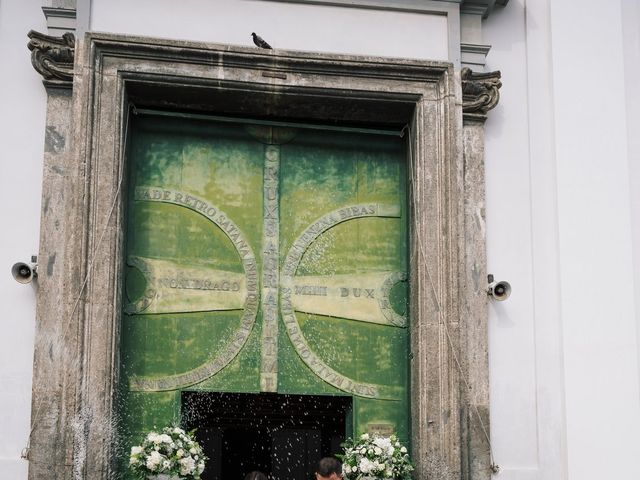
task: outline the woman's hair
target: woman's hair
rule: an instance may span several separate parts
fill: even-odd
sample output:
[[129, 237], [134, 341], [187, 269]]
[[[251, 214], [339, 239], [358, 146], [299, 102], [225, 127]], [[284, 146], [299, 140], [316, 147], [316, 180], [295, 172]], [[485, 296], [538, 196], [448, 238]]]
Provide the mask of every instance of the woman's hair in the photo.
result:
[[267, 480], [267, 478], [265, 474], [259, 471], [252, 471], [245, 476], [244, 480]]

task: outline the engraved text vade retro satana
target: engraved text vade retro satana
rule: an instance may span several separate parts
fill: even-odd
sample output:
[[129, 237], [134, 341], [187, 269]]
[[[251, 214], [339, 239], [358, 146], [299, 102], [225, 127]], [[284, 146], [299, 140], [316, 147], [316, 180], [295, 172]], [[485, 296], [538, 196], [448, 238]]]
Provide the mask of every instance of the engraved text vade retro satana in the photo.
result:
[[408, 439], [408, 352], [406, 192], [404, 149], [402, 139], [375, 135], [219, 123], [210, 121], [136, 118], [131, 141], [125, 289], [122, 343], [123, 408], [131, 413], [125, 416], [128, 436], [175, 418], [182, 390], [346, 395], [353, 396], [353, 432], [377, 431], [383, 424]]

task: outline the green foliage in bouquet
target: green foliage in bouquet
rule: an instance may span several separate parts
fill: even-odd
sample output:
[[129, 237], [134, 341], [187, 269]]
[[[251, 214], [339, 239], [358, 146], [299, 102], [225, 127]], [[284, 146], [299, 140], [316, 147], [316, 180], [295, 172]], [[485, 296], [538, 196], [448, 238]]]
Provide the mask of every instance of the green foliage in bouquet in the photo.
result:
[[362, 434], [358, 440], [349, 439], [343, 444], [344, 454], [339, 456], [343, 463], [343, 470], [344, 478], [348, 480], [362, 480], [366, 479], [387, 480], [410, 480], [413, 467], [408, 455], [407, 448], [400, 443], [395, 435], [385, 437], [376, 435]]
[[178, 427], [166, 427], [159, 433], [152, 431], [147, 434], [141, 445], [131, 447], [129, 466], [141, 478], [146, 478], [150, 475], [164, 474], [178, 477], [188, 480], [200, 480], [200, 476], [204, 469], [207, 458], [203, 455], [202, 449], [193, 437], [194, 431], [186, 432]]

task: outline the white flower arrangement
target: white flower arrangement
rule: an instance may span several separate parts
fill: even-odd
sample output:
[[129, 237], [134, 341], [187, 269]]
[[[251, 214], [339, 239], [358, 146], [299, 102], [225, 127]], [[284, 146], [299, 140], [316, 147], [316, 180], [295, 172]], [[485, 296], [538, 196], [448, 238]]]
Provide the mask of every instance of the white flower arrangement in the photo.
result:
[[141, 445], [131, 447], [129, 467], [142, 478], [164, 475], [169, 478], [179, 478], [189, 480], [199, 480], [207, 459], [204, 455], [200, 446], [193, 438], [193, 431], [188, 433], [178, 427], [166, 427], [159, 433], [152, 431], [147, 434]]
[[349, 439], [343, 444], [344, 454], [339, 456], [343, 463], [343, 475], [346, 480], [363, 480], [368, 479], [385, 480], [389, 479], [400, 480], [410, 480], [413, 468], [406, 447], [401, 444], [395, 435], [388, 437], [365, 434], [357, 440]]

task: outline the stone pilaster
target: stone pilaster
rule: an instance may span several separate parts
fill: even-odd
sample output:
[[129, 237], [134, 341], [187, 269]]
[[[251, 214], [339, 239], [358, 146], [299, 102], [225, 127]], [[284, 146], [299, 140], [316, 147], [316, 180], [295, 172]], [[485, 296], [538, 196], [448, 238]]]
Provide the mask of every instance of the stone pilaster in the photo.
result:
[[29, 462], [29, 478], [67, 479], [72, 477], [73, 453], [72, 429], [68, 428], [73, 418], [76, 392], [74, 383], [71, 379], [74, 374], [68, 367], [81, 368], [75, 358], [77, 353], [76, 342], [77, 334], [69, 317], [69, 310], [62, 300], [68, 287], [64, 266], [73, 252], [67, 252], [68, 213], [73, 196], [70, 191], [76, 183], [74, 165], [69, 153], [73, 72], [75, 45], [74, 34], [67, 33], [57, 38], [30, 30], [28, 46], [35, 70], [42, 75], [47, 94], [47, 109], [43, 167], [43, 180], [39, 258], [38, 294], [36, 314], [31, 429], [27, 454]]
[[488, 480], [495, 468], [490, 448], [489, 433], [488, 323], [487, 268], [485, 242], [485, 176], [484, 147], [485, 143], [484, 126], [488, 111], [495, 107], [499, 100], [500, 72], [476, 73], [464, 67], [461, 72], [463, 103], [463, 146], [464, 224], [463, 229], [465, 237], [464, 267], [463, 280], [467, 294], [461, 305], [461, 313], [464, 324], [462, 342], [467, 345], [461, 350], [468, 354], [461, 360], [465, 366], [467, 388], [462, 424], [468, 442], [463, 459], [463, 467], [468, 473], [462, 477], [474, 480]]

